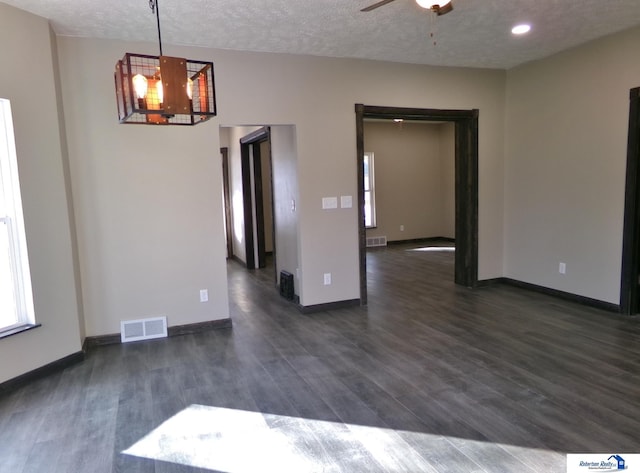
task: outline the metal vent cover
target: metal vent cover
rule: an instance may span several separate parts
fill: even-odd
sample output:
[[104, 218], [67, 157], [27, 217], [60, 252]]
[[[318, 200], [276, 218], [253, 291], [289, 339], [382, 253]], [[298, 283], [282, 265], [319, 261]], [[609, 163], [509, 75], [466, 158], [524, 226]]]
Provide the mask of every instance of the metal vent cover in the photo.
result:
[[167, 321], [165, 316], [158, 317], [134, 320], [121, 321], [121, 342], [123, 343], [135, 341], [162, 338], [167, 338]]
[[366, 240], [366, 247], [376, 247], [387, 246], [387, 237], [385, 236], [379, 236], [375, 237], [367, 237]]
[[280, 295], [288, 300], [293, 300], [295, 296], [294, 289], [294, 281], [293, 274], [283, 270], [280, 273]]

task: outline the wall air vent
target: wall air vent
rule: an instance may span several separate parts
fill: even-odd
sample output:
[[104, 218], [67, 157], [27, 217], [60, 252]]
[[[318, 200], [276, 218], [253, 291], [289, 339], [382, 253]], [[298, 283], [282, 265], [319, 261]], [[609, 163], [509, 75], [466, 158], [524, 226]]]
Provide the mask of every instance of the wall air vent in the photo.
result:
[[366, 240], [366, 247], [378, 247], [387, 246], [387, 237], [385, 236], [379, 236], [375, 237], [367, 237]]
[[123, 343], [142, 340], [146, 340], [158, 338], [167, 338], [167, 321], [165, 316], [159, 317], [135, 320], [121, 321], [121, 342]]

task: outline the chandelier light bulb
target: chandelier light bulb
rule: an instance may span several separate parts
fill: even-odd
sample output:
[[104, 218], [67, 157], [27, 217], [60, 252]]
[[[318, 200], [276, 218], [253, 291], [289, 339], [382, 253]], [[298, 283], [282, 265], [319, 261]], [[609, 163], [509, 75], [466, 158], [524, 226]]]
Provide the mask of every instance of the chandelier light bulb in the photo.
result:
[[188, 96], [190, 100], [192, 100], [193, 90], [193, 80], [190, 78], [188, 78], [187, 81], [186, 91]]
[[146, 77], [141, 74], [136, 74], [132, 79], [133, 84], [137, 99], [144, 99], [147, 93], [148, 85], [148, 81]]
[[164, 100], [162, 80], [158, 80], [156, 83], [156, 88], [157, 98], [159, 103], [162, 104]]

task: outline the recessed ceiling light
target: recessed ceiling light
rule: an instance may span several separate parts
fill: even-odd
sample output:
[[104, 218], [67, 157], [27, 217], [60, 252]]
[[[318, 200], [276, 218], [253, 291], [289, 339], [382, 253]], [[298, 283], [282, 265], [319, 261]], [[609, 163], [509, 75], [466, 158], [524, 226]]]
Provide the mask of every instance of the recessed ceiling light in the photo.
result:
[[515, 26], [511, 30], [514, 35], [520, 35], [528, 33], [531, 29], [531, 26], [528, 24], [519, 24]]

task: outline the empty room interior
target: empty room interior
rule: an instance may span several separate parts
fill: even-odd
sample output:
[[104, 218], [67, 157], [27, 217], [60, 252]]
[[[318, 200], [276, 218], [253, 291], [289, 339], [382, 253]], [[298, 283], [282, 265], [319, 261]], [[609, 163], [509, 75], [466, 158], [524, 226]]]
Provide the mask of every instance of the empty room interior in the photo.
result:
[[0, 472], [572, 472], [591, 459], [640, 469], [640, 318], [640, 3], [636, 0], [486, 0], [296, 0], [199, 2], [192, 0], [0, 0], [0, 327]]

